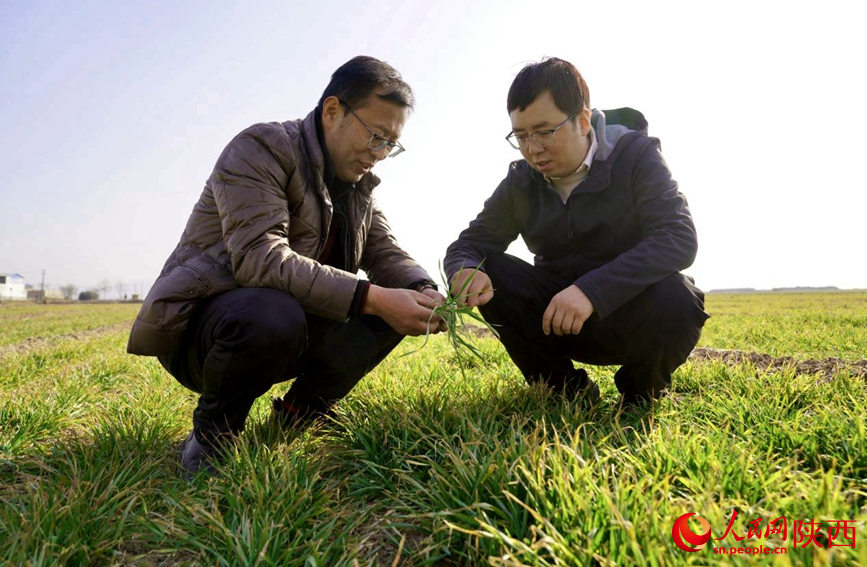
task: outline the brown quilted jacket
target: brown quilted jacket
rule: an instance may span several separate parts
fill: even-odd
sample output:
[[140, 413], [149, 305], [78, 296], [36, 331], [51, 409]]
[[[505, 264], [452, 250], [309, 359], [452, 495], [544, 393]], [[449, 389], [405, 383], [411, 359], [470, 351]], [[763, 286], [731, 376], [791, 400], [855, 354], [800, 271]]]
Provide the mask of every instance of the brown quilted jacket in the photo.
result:
[[372, 283], [385, 287], [404, 288], [417, 281], [432, 279], [399, 245], [371, 193], [380, 180], [370, 172], [364, 176], [348, 198], [347, 212], [354, 243], [349, 272], [317, 263], [330, 227], [333, 207], [323, 180], [324, 158], [317, 136], [314, 110], [304, 120], [255, 124], [238, 134], [222, 152], [189, 219], [180, 240], [148, 294], [132, 327], [127, 349], [130, 353], [144, 355], [171, 355], [177, 349], [194, 306], [202, 299], [242, 286], [276, 288], [292, 294], [309, 313], [345, 322], [359, 278], [354, 272], [363, 269]]

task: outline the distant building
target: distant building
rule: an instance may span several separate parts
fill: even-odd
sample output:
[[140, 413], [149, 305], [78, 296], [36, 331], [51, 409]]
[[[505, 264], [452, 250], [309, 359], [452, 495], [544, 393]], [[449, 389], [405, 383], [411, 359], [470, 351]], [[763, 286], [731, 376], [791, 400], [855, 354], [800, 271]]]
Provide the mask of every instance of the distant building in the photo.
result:
[[27, 300], [27, 295], [23, 277], [19, 274], [0, 273], [0, 300]]
[[44, 302], [47, 300], [60, 301], [64, 299], [62, 292], [58, 290], [48, 289], [44, 291], [32, 289], [27, 291], [27, 299], [40, 303]]

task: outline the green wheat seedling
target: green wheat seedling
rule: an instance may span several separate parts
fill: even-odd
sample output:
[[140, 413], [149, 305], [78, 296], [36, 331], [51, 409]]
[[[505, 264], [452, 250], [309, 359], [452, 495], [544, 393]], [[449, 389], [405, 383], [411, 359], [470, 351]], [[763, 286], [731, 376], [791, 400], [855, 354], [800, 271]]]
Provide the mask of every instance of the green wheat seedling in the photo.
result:
[[481, 265], [477, 266], [459, 289], [453, 292], [440, 262], [439, 267], [440, 274], [446, 293], [446, 299], [443, 304], [433, 309], [429, 321], [428, 330], [425, 335], [425, 339], [421, 346], [403, 355], [403, 357], [421, 350], [427, 344], [430, 337], [430, 328], [434, 314], [440, 317], [446, 325], [446, 336], [455, 353], [461, 373], [465, 377], [465, 365], [474, 356], [483, 361], [487, 360], [484, 354], [473, 342], [470, 327], [465, 318], [475, 321], [499, 338], [499, 335], [495, 328], [473, 309], [462, 302], [472, 294], [467, 291]]
[[[214, 476], [183, 480], [177, 448], [188, 432], [198, 396], [180, 386], [156, 359], [127, 355], [128, 334], [139, 304], [43, 304], [0, 303], [0, 542], [0, 566], [13, 565], [279, 565], [283, 567], [361, 567], [398, 565], [525, 566], [744, 567], [753, 565], [854, 567], [867, 565], [867, 381], [844, 370], [827, 379], [788, 370], [766, 371], [749, 364], [692, 358], [676, 371], [669, 395], [656, 403], [650, 416], [620, 416], [604, 403], [592, 411], [539, 385], [530, 386], [493, 339], [471, 337], [488, 362], [472, 366], [466, 381], [439, 362], [454, 349], [441, 332], [414, 358], [387, 357], [336, 407], [335, 420], [289, 432], [271, 423], [269, 395], [258, 397], [235, 450]], [[851, 366], [861, 362], [867, 342], [867, 291], [818, 293], [707, 294], [706, 309], [711, 314], [698, 346], [795, 357], [799, 360], [839, 357]], [[692, 554], [677, 547], [672, 538], [674, 521], [690, 511], [708, 520], [717, 541]], [[747, 537], [740, 544], [787, 549], [786, 555], [744, 556], [714, 554], [713, 547], [738, 545], [756, 519], [764, 537]], [[593, 368], [605, 401], [616, 399], [615, 367]], [[817, 541], [794, 543], [794, 522], [823, 523]], [[788, 535], [766, 533], [769, 522], [782, 516], [788, 520]], [[828, 534], [830, 521], [849, 521], [832, 543]], [[396, 347], [401, 354], [423, 343], [420, 336]], [[267, 394], [283, 395], [287, 384], [279, 382]], [[735, 512], [739, 512], [729, 535], [722, 537]]]

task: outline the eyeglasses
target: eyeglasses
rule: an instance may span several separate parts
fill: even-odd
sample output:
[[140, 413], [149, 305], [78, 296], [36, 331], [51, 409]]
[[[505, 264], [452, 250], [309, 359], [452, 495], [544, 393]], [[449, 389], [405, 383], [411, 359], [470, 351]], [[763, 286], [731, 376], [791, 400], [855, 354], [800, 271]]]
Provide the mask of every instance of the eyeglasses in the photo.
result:
[[553, 129], [538, 131], [532, 134], [517, 134], [513, 131], [506, 136], [506, 139], [512, 147], [519, 150], [528, 147], [530, 138], [540, 147], [548, 147], [554, 144], [555, 138], [555, 132], [576, 116], [576, 114], [572, 114]]
[[386, 157], [394, 157], [405, 151], [405, 148], [397, 142], [393, 142], [383, 136], [374, 133], [354, 112], [349, 105], [342, 101], [340, 102], [361, 124], [371, 136], [366, 144], [369, 149], [377, 152], [387, 148]]

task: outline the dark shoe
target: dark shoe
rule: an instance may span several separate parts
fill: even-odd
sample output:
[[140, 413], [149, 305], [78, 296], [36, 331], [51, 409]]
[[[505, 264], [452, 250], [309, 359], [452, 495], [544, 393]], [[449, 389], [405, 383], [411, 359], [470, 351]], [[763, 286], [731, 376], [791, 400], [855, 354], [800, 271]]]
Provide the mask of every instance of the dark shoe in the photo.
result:
[[272, 418], [283, 430], [292, 429], [297, 429], [305, 427], [317, 418], [323, 416], [323, 412], [307, 406], [294, 405], [280, 397], [272, 397]]
[[587, 403], [594, 405], [601, 400], [601, 395], [599, 387], [591, 378], [588, 385], [577, 396]]
[[600, 390], [597, 384], [592, 380], [584, 369], [578, 369], [566, 379], [563, 390], [565, 395], [571, 399], [579, 400], [590, 405], [595, 405], [601, 398]]
[[181, 446], [181, 461], [184, 468], [191, 476], [202, 470], [212, 475], [215, 471], [215, 467], [220, 461], [220, 456], [217, 448], [201, 443], [196, 437], [192, 430]]
[[621, 395], [618, 405], [615, 410], [615, 415], [622, 419], [640, 419], [651, 413], [653, 406], [653, 400], [639, 396], [627, 395]]

